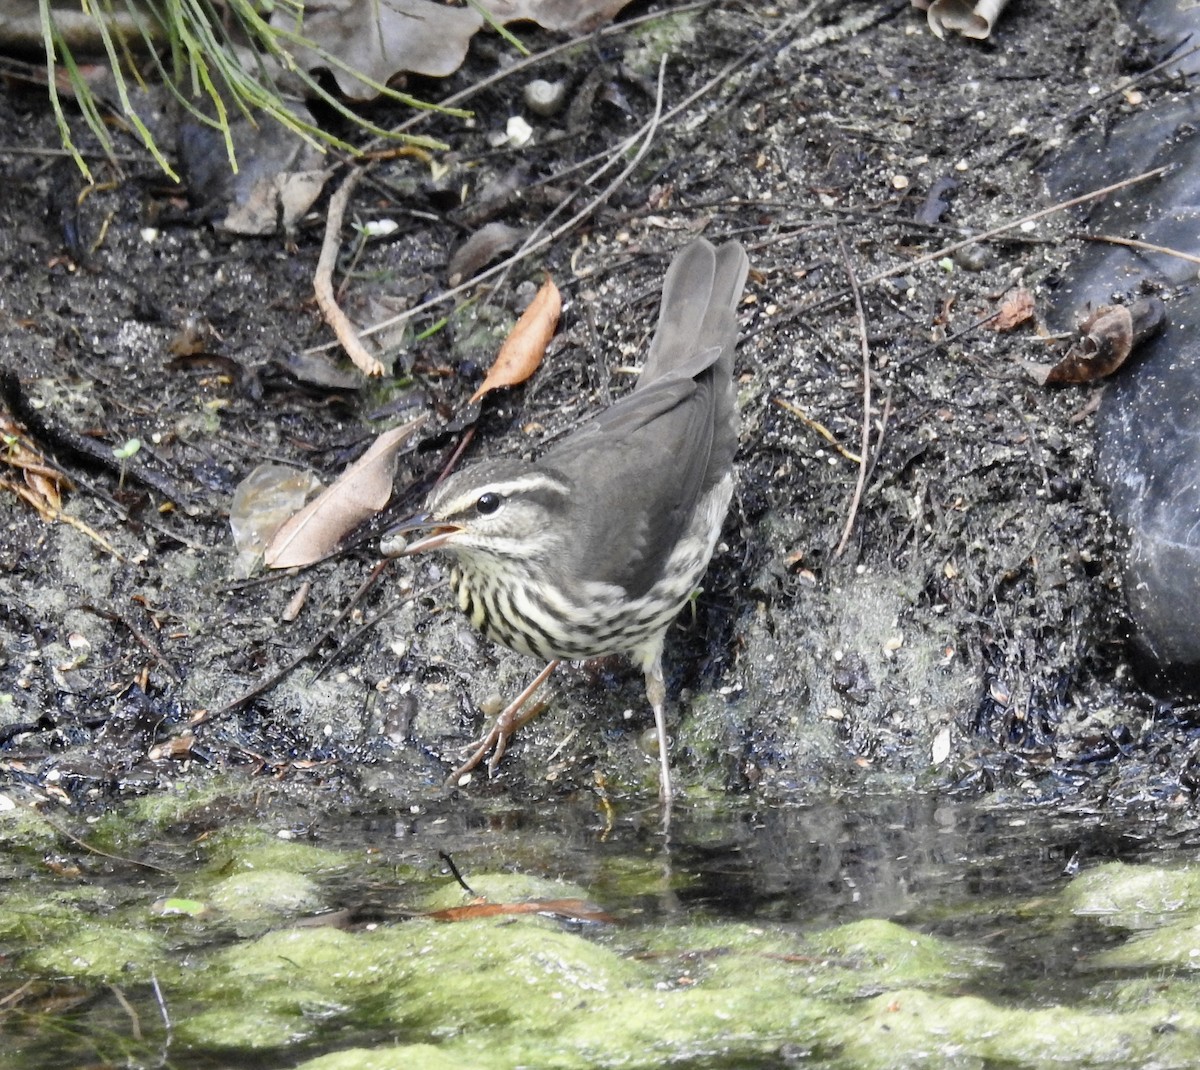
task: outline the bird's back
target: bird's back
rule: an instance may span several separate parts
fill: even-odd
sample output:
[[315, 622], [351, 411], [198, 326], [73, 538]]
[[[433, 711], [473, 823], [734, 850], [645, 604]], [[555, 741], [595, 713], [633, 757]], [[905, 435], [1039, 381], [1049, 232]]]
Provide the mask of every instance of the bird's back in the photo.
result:
[[593, 582], [620, 586], [635, 598], [647, 592], [661, 574], [668, 558], [695, 518], [713, 513], [711, 498], [719, 490], [724, 496], [714, 523], [719, 527], [728, 498], [737, 439], [737, 419], [732, 374], [737, 331], [736, 309], [748, 272], [748, 260], [741, 244], [729, 243], [717, 249], [701, 238], [684, 249], [671, 264], [665, 280], [658, 324], [635, 390], [546, 453], [537, 464], [565, 476], [573, 486], [571, 531], [578, 536], [564, 551], [562, 568]]

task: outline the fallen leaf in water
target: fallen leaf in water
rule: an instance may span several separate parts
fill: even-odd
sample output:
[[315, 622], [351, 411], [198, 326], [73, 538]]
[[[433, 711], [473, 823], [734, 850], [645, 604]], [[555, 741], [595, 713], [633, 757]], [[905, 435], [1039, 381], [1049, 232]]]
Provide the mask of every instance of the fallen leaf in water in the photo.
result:
[[279, 528], [265, 550], [264, 561], [270, 568], [288, 568], [311, 564], [329, 555], [348, 532], [383, 508], [392, 495], [396, 455], [401, 447], [424, 422], [426, 417], [421, 416], [399, 427], [383, 433], [360, 459], [349, 466], [338, 479]]
[[586, 900], [575, 898], [544, 899], [507, 903], [476, 902], [459, 907], [448, 908], [427, 913], [425, 917], [442, 922], [456, 922], [488, 917], [531, 914], [548, 914], [568, 920], [611, 924], [616, 922], [614, 918]]
[[484, 381], [469, 399], [469, 403], [473, 403], [495, 388], [516, 385], [525, 381], [538, 367], [557, 326], [561, 309], [561, 295], [553, 280], [547, 279], [502, 346]]

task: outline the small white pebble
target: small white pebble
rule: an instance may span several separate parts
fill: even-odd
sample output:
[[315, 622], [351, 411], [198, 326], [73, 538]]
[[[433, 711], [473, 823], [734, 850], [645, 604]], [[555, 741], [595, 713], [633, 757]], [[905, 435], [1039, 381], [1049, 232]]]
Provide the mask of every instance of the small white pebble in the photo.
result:
[[516, 148], [524, 147], [532, 138], [533, 130], [529, 123], [521, 116], [513, 116], [508, 120], [506, 128], [506, 140], [509, 146]]
[[366, 222], [360, 226], [361, 233], [368, 237], [385, 237], [395, 232], [399, 227], [398, 221], [386, 218]]

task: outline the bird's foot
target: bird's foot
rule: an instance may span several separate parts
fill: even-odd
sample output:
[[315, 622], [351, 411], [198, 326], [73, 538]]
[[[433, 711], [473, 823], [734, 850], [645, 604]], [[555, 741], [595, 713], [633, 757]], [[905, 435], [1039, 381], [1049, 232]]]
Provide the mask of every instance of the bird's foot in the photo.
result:
[[480, 739], [466, 745], [465, 749], [471, 752], [465, 762], [451, 772], [444, 782], [446, 788], [451, 789], [457, 786], [462, 777], [476, 768], [491, 749], [493, 752], [488, 762], [489, 775], [494, 775], [507, 747], [508, 741], [515, 732], [537, 716], [547, 707], [545, 703], [536, 703], [528, 710], [522, 710], [558, 664], [557, 660], [549, 663], [527, 687], [503, 710], [498, 714], [489, 731]]
[[449, 774], [444, 783], [447, 790], [456, 787], [464, 776], [475, 769], [494, 746], [495, 751], [488, 763], [489, 773], [494, 773], [497, 765], [507, 746], [507, 742], [515, 728], [503, 726], [499, 716], [489, 732], [479, 740], [467, 745], [466, 749], [473, 749], [469, 757]]

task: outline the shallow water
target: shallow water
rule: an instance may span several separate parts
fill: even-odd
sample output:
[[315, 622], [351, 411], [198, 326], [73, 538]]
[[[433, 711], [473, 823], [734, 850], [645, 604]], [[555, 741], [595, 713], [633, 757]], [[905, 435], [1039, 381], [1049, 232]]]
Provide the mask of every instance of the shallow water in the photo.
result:
[[[669, 843], [659, 833], [657, 811], [587, 795], [529, 812], [501, 801], [442, 800], [338, 819], [281, 800], [268, 827], [243, 826], [231, 815], [252, 810], [253, 784], [215, 785], [206, 797], [160, 800], [67, 829], [19, 806], [1, 814], [0, 1066], [7, 1070], [66, 1065], [319, 1067], [862, 1066], [1187, 1066], [1200, 1059], [1200, 1025], [1192, 967], [1199, 963], [1200, 895], [1196, 824], [1177, 812], [1172, 836], [1084, 811], [1069, 813], [925, 794], [846, 797], [750, 810], [743, 799], [687, 804], [676, 810]], [[489, 906], [486, 914], [447, 924], [428, 915], [474, 902], [450, 874], [447, 858]]]

